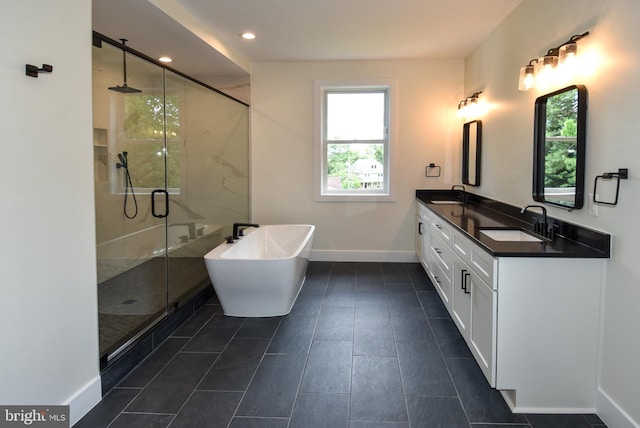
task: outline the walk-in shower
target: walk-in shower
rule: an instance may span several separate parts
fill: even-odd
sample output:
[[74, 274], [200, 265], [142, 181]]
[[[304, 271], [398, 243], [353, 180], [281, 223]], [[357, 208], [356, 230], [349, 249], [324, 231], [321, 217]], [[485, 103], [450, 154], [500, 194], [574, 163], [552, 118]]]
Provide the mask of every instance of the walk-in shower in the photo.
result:
[[230, 233], [232, 222], [249, 220], [248, 134], [249, 129], [247, 105], [149, 58], [116, 41], [94, 33], [93, 66], [94, 159], [100, 346], [101, 361], [108, 361], [130, 346], [150, 328], [210, 284], [202, 256], [219, 244]]

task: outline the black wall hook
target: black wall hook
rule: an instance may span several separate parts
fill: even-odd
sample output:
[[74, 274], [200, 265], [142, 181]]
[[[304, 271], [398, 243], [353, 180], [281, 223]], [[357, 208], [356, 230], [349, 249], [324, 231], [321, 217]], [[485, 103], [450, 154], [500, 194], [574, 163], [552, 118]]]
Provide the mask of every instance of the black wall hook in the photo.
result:
[[42, 72], [51, 73], [53, 69], [52, 65], [47, 64], [43, 64], [41, 68], [39, 68], [36, 66], [28, 64], [26, 64], [26, 75], [28, 76], [37, 78], [39, 73]]

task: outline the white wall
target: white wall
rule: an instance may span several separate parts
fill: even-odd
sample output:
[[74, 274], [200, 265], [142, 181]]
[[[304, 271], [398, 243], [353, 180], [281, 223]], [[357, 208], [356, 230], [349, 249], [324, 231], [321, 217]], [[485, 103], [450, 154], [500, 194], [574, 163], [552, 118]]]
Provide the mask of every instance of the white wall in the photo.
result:
[[598, 217], [589, 215], [586, 200], [584, 209], [571, 212], [549, 207], [549, 215], [611, 233], [613, 242], [612, 256], [607, 265], [601, 356], [600, 388], [597, 407], [598, 413], [611, 428], [640, 425], [640, 342], [637, 331], [640, 324], [640, 266], [637, 262], [640, 233], [636, 219], [640, 201], [637, 197], [640, 171], [640, 124], [637, 105], [640, 92], [640, 3], [636, 0], [525, 0], [465, 61], [465, 89], [467, 93], [480, 88], [485, 90], [481, 97], [494, 107], [483, 119], [483, 145], [482, 186], [473, 190], [483, 195], [517, 205], [532, 203], [531, 191], [533, 108], [538, 92], [524, 93], [517, 91], [518, 70], [530, 60], [565, 41], [571, 36], [588, 30], [592, 34], [583, 42], [601, 52], [602, 60], [596, 75], [579, 83], [586, 84], [588, 91], [588, 110], [586, 186], [588, 194], [592, 192], [594, 177], [606, 171], [629, 168], [630, 178], [621, 183], [620, 201], [617, 207], [598, 206]]
[[[0, 74], [3, 101], [0, 105], [0, 123], [3, 160], [0, 175], [4, 191], [0, 200], [0, 260], [2, 308], [0, 312], [0, 400], [1, 404], [40, 405], [70, 404], [73, 422], [100, 400], [95, 257], [91, 99], [91, 23], [90, 2], [78, 0], [34, 1], [8, 0], [0, 16], [0, 35], [4, 41]], [[40, 66], [44, 63], [53, 65], [53, 73], [34, 78], [25, 76], [25, 63]]]
[[[454, 110], [462, 96], [463, 60], [444, 60], [439, 61], [387, 61], [263, 63], [252, 64], [251, 121], [252, 145], [251, 150], [252, 220], [261, 223], [311, 223], [317, 226], [314, 244], [314, 259], [401, 260], [414, 260], [415, 189], [430, 187], [447, 187], [459, 183], [461, 124]], [[348, 79], [397, 78], [399, 88], [396, 181], [396, 202], [314, 202], [314, 118], [313, 114], [314, 80]], [[431, 162], [442, 165], [442, 178], [424, 178], [424, 167]]]

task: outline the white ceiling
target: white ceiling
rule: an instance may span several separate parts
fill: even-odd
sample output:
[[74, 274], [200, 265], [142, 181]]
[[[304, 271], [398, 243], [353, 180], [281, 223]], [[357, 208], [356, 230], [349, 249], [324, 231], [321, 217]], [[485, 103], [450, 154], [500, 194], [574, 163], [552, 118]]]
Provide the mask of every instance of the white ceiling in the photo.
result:
[[[246, 75], [252, 62], [279, 61], [464, 58], [523, 0], [93, 0], [93, 29], [113, 39], [127, 38], [129, 46], [154, 58], [165, 55], [175, 59], [171, 66], [194, 77]], [[253, 31], [258, 35], [256, 40], [248, 42], [238, 37], [242, 31]]]

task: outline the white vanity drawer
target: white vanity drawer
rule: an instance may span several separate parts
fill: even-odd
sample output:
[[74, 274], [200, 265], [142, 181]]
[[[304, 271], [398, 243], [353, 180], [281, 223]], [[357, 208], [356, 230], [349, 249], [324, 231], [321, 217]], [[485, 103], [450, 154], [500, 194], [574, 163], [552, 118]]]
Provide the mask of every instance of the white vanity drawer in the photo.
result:
[[470, 260], [470, 266], [480, 277], [484, 281], [493, 289], [496, 289], [493, 279], [494, 263], [495, 259], [489, 254], [475, 246], [471, 247]]
[[423, 205], [421, 203], [417, 203], [417, 215], [421, 218], [425, 220], [427, 220], [430, 218], [429, 213], [430, 213], [428, 209]]
[[449, 245], [445, 244], [442, 240], [438, 235], [434, 235], [431, 240], [430, 253], [431, 259], [435, 261], [439, 265], [442, 272], [449, 280], [451, 277], [451, 249]]
[[451, 239], [451, 228], [446, 221], [435, 215], [431, 219], [431, 225], [435, 234], [443, 239], [447, 243], [449, 243]]
[[443, 302], [449, 311], [451, 297], [451, 281], [447, 276], [442, 273], [439, 263], [430, 263], [430, 271], [434, 285]]
[[452, 246], [454, 253], [458, 255], [462, 260], [469, 264], [471, 263], [471, 250], [474, 244], [472, 244], [470, 240], [466, 238], [461, 234], [455, 231], [452, 235]]

